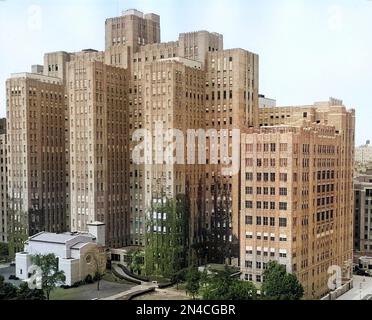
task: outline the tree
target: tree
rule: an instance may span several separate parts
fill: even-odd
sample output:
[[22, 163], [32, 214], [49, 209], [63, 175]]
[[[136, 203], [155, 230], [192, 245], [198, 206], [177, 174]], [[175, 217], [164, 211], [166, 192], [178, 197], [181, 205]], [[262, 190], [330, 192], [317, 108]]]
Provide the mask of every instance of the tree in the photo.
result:
[[86, 260], [88, 264], [92, 264], [94, 269], [94, 275], [93, 279], [97, 284], [97, 291], [100, 291], [100, 284], [105, 274], [106, 268], [106, 256], [103, 247], [98, 247], [97, 250], [93, 250], [87, 253], [86, 256]]
[[133, 273], [138, 275], [142, 275], [141, 274], [143, 267], [144, 256], [144, 252], [140, 250], [135, 250], [131, 255], [130, 270]]
[[4, 282], [4, 276], [3, 278], [0, 274], [0, 300], [11, 300], [16, 298], [17, 296], [17, 289], [12, 284]]
[[186, 276], [188, 269], [183, 269], [179, 271], [172, 275], [171, 280], [172, 283], [176, 284], [177, 291], [179, 288], [179, 284], [186, 281]]
[[169, 278], [177, 272], [182, 269], [189, 266], [189, 258], [190, 254], [189, 241], [189, 201], [186, 195], [177, 195], [175, 199], [170, 199], [164, 198], [153, 201], [147, 215], [146, 226], [145, 270], [146, 275], [154, 275]]
[[0, 243], [0, 259], [3, 258], [7, 258], [9, 255], [8, 245], [4, 243]]
[[36, 266], [40, 268], [41, 272], [42, 289], [48, 301], [50, 298], [50, 294], [59, 284], [63, 284], [65, 281], [65, 276], [63, 271], [59, 271], [58, 266], [58, 259], [53, 253], [48, 255], [37, 255], [32, 257], [32, 263]]
[[[239, 241], [232, 231], [232, 214], [231, 209], [232, 205], [231, 198], [231, 188], [229, 182], [224, 178], [214, 178], [213, 184], [210, 187], [210, 192], [213, 196], [214, 200], [210, 204], [213, 208], [213, 214], [208, 218], [201, 214], [199, 218], [199, 241], [193, 245], [193, 249], [197, 257], [199, 264], [213, 263], [224, 264], [228, 261], [231, 263], [232, 259], [239, 256]], [[207, 221], [210, 226], [209, 230], [202, 226], [206, 224]]]
[[200, 280], [201, 276], [200, 273], [196, 267], [190, 267], [187, 272], [186, 275], [186, 292], [190, 295], [194, 301], [198, 293], [200, 288]]
[[[19, 200], [15, 200], [11, 195], [8, 200], [7, 212], [8, 216], [8, 243], [9, 257], [14, 259], [16, 253], [24, 250], [24, 244], [27, 240], [29, 231], [28, 227], [29, 219], [29, 215], [27, 211], [17, 210], [14, 209]], [[20, 199], [21, 203], [20, 207], [22, 207], [23, 199]]]
[[203, 300], [252, 300], [256, 299], [257, 295], [257, 290], [255, 286], [250, 282], [246, 282], [242, 281], [235, 277], [232, 277], [231, 271], [227, 268], [224, 269], [226, 270], [220, 271], [209, 277], [209, 280], [207, 284], [203, 293]]
[[1, 275], [0, 278], [0, 300], [23, 300], [21, 301], [30, 300], [45, 300], [45, 298], [44, 294], [42, 290], [35, 289], [35, 290], [30, 289], [27, 283], [23, 282], [18, 289], [13, 285], [9, 283], [5, 283], [4, 279]]
[[302, 298], [304, 293], [304, 289], [294, 274], [287, 274], [285, 266], [281, 265], [276, 262], [270, 262], [267, 269], [264, 273], [264, 279], [263, 284], [261, 289], [262, 293], [264, 299], [273, 300], [298, 300]]
[[206, 287], [203, 293], [203, 300], [229, 300], [229, 289], [233, 282], [231, 274], [226, 267], [223, 271], [218, 272], [213, 276], [210, 277], [209, 281], [206, 285]]
[[27, 283], [22, 283], [19, 288], [17, 292], [17, 296], [16, 300], [24, 300], [22, 301], [29, 300], [45, 300], [45, 296], [44, 295], [43, 290], [35, 289], [34, 290], [30, 289]]
[[241, 301], [248, 300], [256, 300], [257, 298], [257, 289], [252, 282], [245, 281], [241, 281], [237, 279], [235, 279], [232, 285], [229, 289], [229, 300]]

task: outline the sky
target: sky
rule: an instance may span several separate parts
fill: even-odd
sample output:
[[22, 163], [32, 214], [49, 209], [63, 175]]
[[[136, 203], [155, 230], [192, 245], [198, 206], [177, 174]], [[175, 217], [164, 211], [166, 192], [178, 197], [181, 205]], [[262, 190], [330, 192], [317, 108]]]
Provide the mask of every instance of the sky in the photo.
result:
[[106, 18], [119, 15], [122, 10], [135, 8], [146, 13], [153, 12], [161, 15], [161, 41], [176, 41], [180, 32], [206, 30], [223, 34], [225, 48], [243, 48], [260, 55], [260, 93], [275, 99], [279, 106], [311, 104], [316, 101], [326, 101], [330, 97], [342, 99], [347, 107], [355, 109], [357, 118], [356, 141], [359, 146], [372, 137], [372, 105], [371, 101], [372, 85], [372, 0], [63, 0], [0, 0], [0, 116], [5, 116], [5, 82], [11, 73], [29, 71], [32, 64], [43, 64], [43, 53], [57, 51], [77, 51], [88, 48], [104, 50], [104, 24]]

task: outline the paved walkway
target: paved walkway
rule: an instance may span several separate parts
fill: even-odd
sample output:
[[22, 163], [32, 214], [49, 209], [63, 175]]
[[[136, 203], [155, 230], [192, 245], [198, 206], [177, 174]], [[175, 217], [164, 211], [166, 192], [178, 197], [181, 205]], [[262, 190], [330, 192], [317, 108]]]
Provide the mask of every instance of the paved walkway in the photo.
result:
[[353, 288], [349, 291], [344, 294], [344, 295], [340, 296], [337, 300], [361, 300], [368, 295], [372, 295], [372, 277], [353, 276]]
[[118, 274], [126, 278], [131, 280], [135, 283], [139, 281], [141, 282], [141, 285], [146, 285], [146, 282], [144, 282], [134, 278], [131, 276], [125, 273], [123, 269], [122, 269], [117, 265], [113, 264], [112, 267]]
[[65, 289], [59, 288], [52, 292], [51, 297], [52, 300], [94, 300], [103, 299], [120, 293], [127, 290], [129, 290], [134, 287], [132, 284], [116, 283], [102, 280], [100, 284], [100, 291], [97, 291], [97, 283], [85, 285], [76, 288]]
[[117, 294], [113, 296], [107, 298], [101, 299], [99, 300], [128, 300], [133, 294], [144, 293], [150, 292], [155, 290], [156, 288], [156, 286], [152, 284], [150, 285], [140, 285], [132, 288], [119, 294]]

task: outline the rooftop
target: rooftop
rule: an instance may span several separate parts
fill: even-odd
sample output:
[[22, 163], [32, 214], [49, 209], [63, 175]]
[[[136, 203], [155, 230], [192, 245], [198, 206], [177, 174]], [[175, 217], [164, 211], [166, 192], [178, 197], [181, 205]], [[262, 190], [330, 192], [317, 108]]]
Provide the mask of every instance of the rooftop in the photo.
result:
[[43, 232], [29, 238], [29, 241], [46, 242], [51, 243], [55, 243], [64, 244], [76, 238], [82, 234], [66, 233], [59, 234], [53, 233]]
[[11, 74], [11, 79], [16, 79], [20, 78], [31, 79], [37, 80], [43, 82], [59, 84], [62, 84], [62, 80], [60, 78], [49, 76], [45, 76], [47, 75], [32, 73], [24, 72], [22, 73], [15, 73]]

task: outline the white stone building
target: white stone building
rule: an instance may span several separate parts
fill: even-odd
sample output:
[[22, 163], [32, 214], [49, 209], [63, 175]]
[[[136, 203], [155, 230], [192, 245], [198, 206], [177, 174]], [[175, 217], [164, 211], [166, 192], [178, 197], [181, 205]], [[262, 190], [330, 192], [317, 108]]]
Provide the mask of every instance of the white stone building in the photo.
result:
[[23, 280], [29, 279], [29, 271], [32, 264], [32, 256], [53, 254], [58, 258], [59, 264], [59, 270], [64, 272], [66, 278], [65, 285], [71, 286], [75, 283], [83, 280], [90, 274], [93, 278], [97, 271], [102, 272], [106, 269], [105, 231], [105, 225], [101, 223], [97, 222], [88, 226], [89, 230], [89, 234], [69, 233], [56, 234], [52, 233], [42, 232], [29, 238], [25, 245], [24, 252], [16, 253], [16, 276]]
[[355, 161], [360, 164], [367, 164], [372, 162], [372, 147], [370, 143], [370, 141], [367, 141], [365, 145], [360, 146], [355, 149]]

